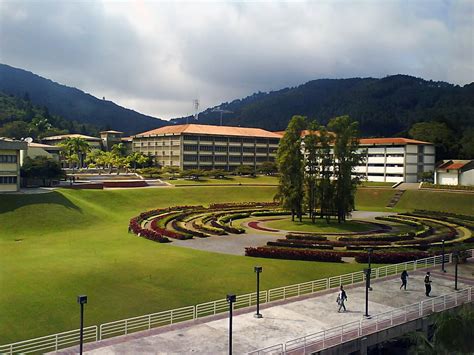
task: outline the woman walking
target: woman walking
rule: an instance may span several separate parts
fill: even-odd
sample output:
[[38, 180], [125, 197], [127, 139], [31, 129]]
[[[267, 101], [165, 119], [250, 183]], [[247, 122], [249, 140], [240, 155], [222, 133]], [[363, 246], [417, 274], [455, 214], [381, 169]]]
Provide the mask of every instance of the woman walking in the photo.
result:
[[402, 283], [400, 287], [400, 291], [403, 287], [406, 292], [407, 283], [408, 275], [408, 274], [406, 270], [402, 270], [404, 271], [401, 274], [401, 279]]
[[347, 296], [345, 290], [344, 291], [342, 284], [340, 287], [340, 290], [337, 297], [337, 302], [339, 306], [338, 313], [342, 310], [340, 309], [343, 308], [345, 313], [346, 309], [344, 302], [347, 300]]

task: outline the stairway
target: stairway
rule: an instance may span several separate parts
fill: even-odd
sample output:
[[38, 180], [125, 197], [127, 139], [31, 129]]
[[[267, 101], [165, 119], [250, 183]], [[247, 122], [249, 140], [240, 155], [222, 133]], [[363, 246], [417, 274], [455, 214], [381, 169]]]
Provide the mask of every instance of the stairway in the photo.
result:
[[397, 190], [389, 202], [386, 207], [389, 208], [393, 208], [399, 201], [402, 196], [405, 192], [407, 190]]

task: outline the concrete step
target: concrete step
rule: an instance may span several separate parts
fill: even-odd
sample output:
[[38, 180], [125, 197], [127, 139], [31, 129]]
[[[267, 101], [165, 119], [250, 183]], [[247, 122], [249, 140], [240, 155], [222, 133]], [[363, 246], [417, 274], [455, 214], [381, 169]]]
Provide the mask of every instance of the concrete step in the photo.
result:
[[391, 208], [392, 208], [398, 203], [402, 196], [405, 192], [407, 190], [397, 190], [390, 201], [389, 202], [386, 207]]

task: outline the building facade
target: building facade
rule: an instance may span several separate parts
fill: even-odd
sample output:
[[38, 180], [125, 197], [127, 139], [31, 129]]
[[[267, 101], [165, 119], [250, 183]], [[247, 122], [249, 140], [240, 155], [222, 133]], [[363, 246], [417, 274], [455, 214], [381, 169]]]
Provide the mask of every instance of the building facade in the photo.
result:
[[20, 151], [27, 149], [27, 142], [19, 141], [0, 137], [0, 192], [12, 192], [19, 191], [20, 187]]
[[34, 159], [35, 157], [42, 156], [52, 159], [58, 162], [60, 161], [60, 154], [61, 148], [57, 146], [51, 145], [42, 144], [33, 142], [29, 142], [27, 145], [27, 150], [22, 150], [20, 153], [21, 161], [21, 165], [23, 165], [24, 159], [27, 157]]
[[95, 137], [79, 134], [65, 134], [63, 135], [59, 135], [47, 137], [42, 138], [42, 143], [50, 145], [57, 145], [64, 142], [65, 141], [69, 138], [81, 138], [85, 140], [89, 145], [92, 149], [102, 149], [102, 142], [101, 138]]
[[422, 173], [434, 172], [435, 168], [435, 148], [432, 143], [404, 138], [367, 138], [365, 139], [360, 139], [360, 145], [359, 152], [364, 156], [364, 163], [356, 168], [355, 171], [368, 181], [381, 182], [410, 182], [408, 183], [418, 182]]
[[435, 184], [448, 185], [455, 185], [474, 186], [474, 160], [444, 160], [438, 164], [435, 171], [434, 180]]
[[172, 166], [182, 169], [202, 169], [206, 170], [219, 169], [230, 171], [241, 165], [247, 165], [255, 168], [264, 162], [274, 161], [280, 138], [279, 134], [256, 128], [250, 128], [189, 124], [184, 125], [167, 126], [139, 134], [133, 137], [133, 150], [154, 157], [155, 161], [164, 167]]

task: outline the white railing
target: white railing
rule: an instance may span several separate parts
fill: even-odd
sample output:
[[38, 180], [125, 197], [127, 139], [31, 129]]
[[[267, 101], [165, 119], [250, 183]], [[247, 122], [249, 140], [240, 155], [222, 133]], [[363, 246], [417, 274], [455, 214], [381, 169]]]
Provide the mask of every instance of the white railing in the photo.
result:
[[474, 288], [470, 287], [465, 289], [434, 298], [379, 314], [371, 318], [356, 321], [315, 333], [279, 344], [253, 351], [248, 355], [273, 354], [308, 354], [313, 353], [371, 334], [435, 313], [441, 312], [473, 301], [472, 296]]
[[[59, 349], [78, 345], [80, 340], [80, 329], [69, 331], [47, 336], [27, 340], [7, 345], [0, 346], [0, 354], [15, 354], [22, 353], [20, 354], [36, 352], [41, 353], [56, 351]], [[84, 342], [98, 341], [98, 329], [96, 325], [84, 328], [83, 336]]]
[[[115, 321], [101, 324], [95, 338], [88, 341], [100, 340], [133, 332], [151, 329], [157, 327], [214, 315], [228, 311], [229, 306], [225, 298], [213, 301], [186, 307]], [[261, 304], [272, 302], [315, 293], [340, 286], [360, 283], [364, 281], [364, 275], [362, 271], [352, 273], [272, 289], [260, 292], [259, 299]], [[372, 270], [371, 279], [381, 278], [398, 274], [403, 270], [414, 271], [418, 269], [433, 267], [442, 264], [442, 255], [376, 268]], [[55, 341], [56, 337], [60, 339], [70, 332], [67, 332], [0, 346], [0, 353], [11, 353], [9, 349], [25, 343], [31, 344], [32, 350], [21, 351], [22, 353], [35, 352], [35, 346], [41, 347], [43, 343], [53, 342], [54, 347], [63, 348], [73, 345], [65, 342]], [[234, 309], [244, 308], [256, 305], [256, 292], [237, 296], [237, 301], [234, 305]], [[445, 254], [445, 263], [452, 263], [452, 254]], [[473, 250], [468, 250], [470, 258]]]

